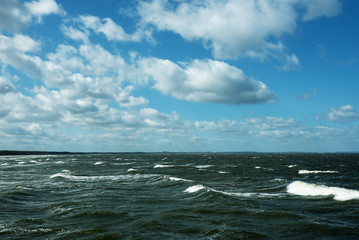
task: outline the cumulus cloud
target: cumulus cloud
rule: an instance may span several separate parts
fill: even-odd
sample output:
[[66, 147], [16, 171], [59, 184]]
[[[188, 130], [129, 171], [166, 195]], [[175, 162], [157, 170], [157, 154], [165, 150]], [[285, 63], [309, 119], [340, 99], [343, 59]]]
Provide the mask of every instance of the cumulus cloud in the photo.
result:
[[337, 108], [330, 108], [328, 114], [327, 112], [327, 117], [330, 121], [344, 123], [348, 123], [358, 119], [359, 118], [359, 114], [357, 112], [352, 106], [348, 104]]
[[83, 16], [80, 16], [78, 20], [85, 28], [93, 30], [96, 34], [103, 33], [107, 39], [111, 41], [132, 41], [136, 42], [140, 41], [143, 36], [142, 32], [139, 30], [132, 34], [130, 34], [126, 33], [124, 29], [119, 25], [114, 22], [111, 18], [105, 18], [101, 19], [98, 17], [89, 15]]
[[66, 36], [71, 39], [76, 40], [80, 40], [84, 42], [89, 42], [88, 35], [90, 34], [87, 32], [81, 31], [77, 29], [76, 29], [71, 26], [62, 25], [61, 28], [61, 29], [65, 36]]
[[28, 1], [23, 4], [16, 0], [2, 0], [0, 7], [0, 30], [5, 30], [15, 32], [31, 23], [34, 18], [39, 22], [41, 22], [42, 16], [53, 14], [65, 14], [65, 11], [53, 0], [48, 0]]
[[25, 35], [20, 34], [16, 34], [12, 37], [8, 37], [0, 34], [0, 60], [3, 64], [12, 66], [20, 70], [24, 70], [25, 72], [39, 76], [40, 70], [35, 63], [35, 58], [27, 53], [32, 53], [38, 51], [40, 47], [40, 43]]
[[265, 57], [280, 57], [281, 61], [285, 61], [284, 68], [288, 68], [288, 64], [298, 66], [299, 62], [295, 55], [285, 53], [283, 48], [278, 48], [281, 44], [279, 39], [283, 36], [294, 32], [299, 18], [300, 12], [304, 10], [302, 19], [307, 21], [318, 17], [325, 16], [330, 17], [340, 13], [340, 2], [336, 0], [325, 1], [321, 0], [266, 1], [256, 0], [237, 0], [217, 1], [213, 0], [199, 1], [182, 1], [171, 3], [167, 0], [153, 0], [150, 2], [140, 2], [138, 9], [141, 19], [142, 25], [154, 25], [159, 31], [172, 31], [179, 34], [185, 39], [189, 41], [200, 40], [205, 47], [211, 49], [212, 53], [215, 58], [226, 59], [242, 57], [247, 57], [263, 59]]
[[35, 16], [39, 16], [53, 14], [65, 14], [65, 13], [61, 6], [58, 5], [55, 0], [37, 0], [39, 1], [35, 1], [27, 2], [25, 3], [25, 7], [28, 9], [31, 14]]
[[138, 64], [144, 73], [152, 78], [155, 83], [154, 88], [165, 94], [169, 94], [178, 99], [183, 99], [188, 101], [201, 102], [211, 102], [231, 104], [247, 104], [271, 102], [276, 99], [275, 94], [269, 90], [265, 84], [261, 82], [248, 77], [239, 69], [221, 61], [207, 60], [194, 60], [190, 62], [179, 65], [168, 60], [164, 60], [155, 58], [143, 58]]
[[12, 82], [5, 78], [0, 76], [0, 94], [5, 94], [11, 92], [15, 92], [16, 90], [15, 86], [12, 83]]

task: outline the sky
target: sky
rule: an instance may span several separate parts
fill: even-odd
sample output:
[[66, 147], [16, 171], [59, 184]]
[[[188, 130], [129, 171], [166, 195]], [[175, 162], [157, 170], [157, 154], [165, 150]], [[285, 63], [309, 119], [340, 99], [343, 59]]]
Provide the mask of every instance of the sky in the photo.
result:
[[167, 151], [201, 152], [206, 151], [246, 151], [279, 152], [295, 151], [316, 152], [359, 151], [359, 28], [359, 0], [141, 0], [126, 1], [102, 0], [1, 0], [0, 9], [0, 150], [89, 151], [103, 152], [140, 151], [152, 152]]

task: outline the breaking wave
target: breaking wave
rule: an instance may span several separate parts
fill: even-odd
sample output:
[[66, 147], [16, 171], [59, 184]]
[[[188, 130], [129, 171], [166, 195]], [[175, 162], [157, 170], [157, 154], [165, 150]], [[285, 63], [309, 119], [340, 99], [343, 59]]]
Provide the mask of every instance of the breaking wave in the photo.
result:
[[334, 199], [340, 201], [344, 201], [356, 199], [359, 199], [359, 191], [344, 188], [336, 187], [328, 187], [330, 186], [312, 184], [301, 181], [295, 181], [293, 182], [287, 186], [287, 192], [293, 194], [303, 196], [333, 196]]

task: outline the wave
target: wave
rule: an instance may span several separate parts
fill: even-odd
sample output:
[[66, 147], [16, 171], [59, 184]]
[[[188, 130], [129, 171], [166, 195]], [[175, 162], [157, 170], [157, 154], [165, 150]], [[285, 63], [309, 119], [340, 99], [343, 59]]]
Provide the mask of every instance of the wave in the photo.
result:
[[62, 178], [71, 180], [76, 181], [111, 181], [126, 180], [130, 180], [148, 178], [158, 177], [162, 175], [154, 174], [131, 174], [119, 175], [99, 176], [82, 176], [72, 175], [67, 172], [62, 172], [64, 173], [59, 173], [51, 175], [50, 178]]
[[295, 181], [293, 182], [287, 186], [287, 192], [293, 194], [303, 196], [333, 196], [334, 200], [343, 201], [351, 200], [355, 199], [359, 199], [359, 191], [344, 188], [336, 187], [329, 187], [324, 185], [320, 185], [312, 184], [300, 181]]
[[175, 177], [168, 177], [169, 180], [174, 181], [179, 181], [190, 182], [194, 182], [191, 180], [186, 179]]
[[324, 170], [300, 170], [299, 169], [298, 174], [311, 174], [326, 173], [339, 173], [338, 171]]
[[155, 168], [165, 168], [174, 167], [174, 165], [166, 165], [158, 164], [153, 167]]
[[242, 197], [249, 198], [247, 197], [260, 198], [266, 198], [279, 197], [283, 195], [282, 193], [266, 193], [246, 192], [230, 192], [222, 191], [207, 187], [201, 184], [196, 184], [198, 185], [191, 186], [184, 190], [185, 193], [193, 193], [197, 192], [201, 190], [205, 190], [207, 191], [221, 194], [234, 197]]
[[212, 167], [215, 165], [198, 165], [194, 167], [200, 169], [204, 169]]
[[199, 191], [203, 189], [205, 189], [207, 188], [200, 184], [197, 185], [195, 185], [187, 188], [184, 192], [189, 193], [193, 193]]

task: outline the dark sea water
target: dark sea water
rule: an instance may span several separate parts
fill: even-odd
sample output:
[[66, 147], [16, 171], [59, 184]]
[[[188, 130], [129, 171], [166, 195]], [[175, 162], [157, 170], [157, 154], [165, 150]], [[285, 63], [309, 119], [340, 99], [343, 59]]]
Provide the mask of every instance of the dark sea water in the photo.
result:
[[359, 154], [243, 154], [149, 154], [26, 156], [0, 156], [0, 239], [359, 239]]

